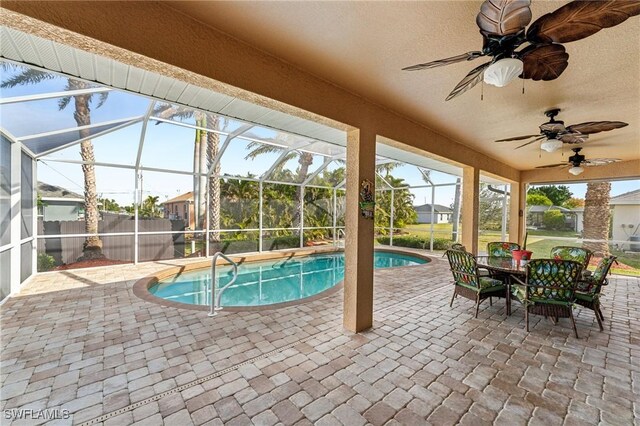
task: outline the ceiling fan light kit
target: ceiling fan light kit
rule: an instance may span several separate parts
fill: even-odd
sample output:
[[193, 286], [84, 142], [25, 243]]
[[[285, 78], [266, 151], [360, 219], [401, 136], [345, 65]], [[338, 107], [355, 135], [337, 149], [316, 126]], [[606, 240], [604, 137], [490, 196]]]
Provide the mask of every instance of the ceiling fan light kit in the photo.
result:
[[523, 63], [521, 60], [514, 58], [505, 58], [495, 62], [488, 67], [486, 69], [484, 73], [484, 82], [497, 87], [504, 87], [520, 75], [523, 73]]
[[620, 128], [627, 126], [629, 124], [618, 121], [594, 121], [565, 126], [563, 120], [556, 120], [555, 117], [562, 111], [558, 108], [553, 108], [543, 113], [551, 120], [539, 126], [539, 133], [496, 140], [495, 142], [504, 142], [528, 140], [529, 141], [516, 147], [518, 149], [532, 144], [538, 141], [542, 140], [540, 147], [547, 152], [553, 152], [561, 148], [563, 144], [574, 145], [581, 145], [588, 139], [590, 134], [614, 130]]
[[581, 174], [584, 170], [583, 166], [600, 166], [621, 161], [620, 159], [607, 158], [587, 159], [584, 155], [580, 154], [581, 148], [573, 148], [572, 150], [575, 154], [568, 158], [568, 163], [564, 163], [552, 164], [544, 166], [539, 166], [536, 168], [549, 168], [564, 167], [571, 166], [568, 170], [572, 175], [577, 176]]
[[571, 175], [577, 176], [581, 174], [584, 170], [582, 167], [578, 166], [574, 166], [569, 169], [569, 173], [573, 174]]
[[563, 144], [563, 142], [557, 139], [553, 138], [552, 139], [548, 139], [541, 144], [541, 149], [542, 149], [547, 152], [551, 153], [556, 151], [561, 148], [562, 148]]
[[[588, 37], [603, 29], [619, 25], [630, 17], [640, 14], [640, 1], [635, 0], [603, 1], [572, 1], [552, 12], [542, 16], [529, 25], [532, 19], [530, 7], [531, 0], [484, 0], [475, 21], [483, 38], [482, 51], [472, 51], [446, 58], [402, 68], [407, 71], [423, 70], [476, 59], [480, 57], [490, 57], [491, 60], [473, 69], [459, 82], [446, 99], [447, 101], [464, 93], [482, 81], [500, 87], [505, 85], [515, 77], [537, 81], [547, 81], [557, 79], [567, 67], [569, 56], [563, 44]], [[519, 67], [517, 74], [513, 75], [514, 71], [511, 66]], [[524, 45], [523, 49], [517, 50]]]

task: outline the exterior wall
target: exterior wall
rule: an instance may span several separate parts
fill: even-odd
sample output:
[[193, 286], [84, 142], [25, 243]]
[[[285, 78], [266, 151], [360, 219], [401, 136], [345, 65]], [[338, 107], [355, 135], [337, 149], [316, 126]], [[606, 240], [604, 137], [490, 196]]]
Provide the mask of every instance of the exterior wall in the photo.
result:
[[53, 202], [42, 199], [45, 204], [42, 209], [43, 211], [43, 220], [52, 221], [63, 221], [78, 220], [81, 216], [82, 203], [70, 201], [70, 202], [57, 201]]
[[[420, 224], [431, 224], [431, 212], [417, 212], [417, 217], [418, 215], [417, 222]], [[435, 213], [434, 217], [435, 221], [434, 222], [435, 224], [448, 223], [452, 214], [444, 213]]]
[[174, 220], [183, 220], [188, 221], [188, 226], [190, 229], [194, 229], [194, 208], [193, 203], [189, 202], [181, 201], [176, 202], [172, 202], [164, 203], [164, 217]]
[[576, 226], [575, 231], [578, 233], [582, 233], [583, 229], [584, 229], [583, 225], [584, 213], [582, 212], [575, 212], [576, 218]]
[[[615, 205], [612, 214], [613, 218], [612, 227], [612, 234], [613, 240], [620, 241], [627, 241], [631, 235], [640, 236], [640, 205]], [[621, 245], [623, 250], [629, 250], [629, 243]], [[640, 244], [640, 242], [636, 242], [635, 244]], [[628, 226], [632, 224], [632, 228]]]

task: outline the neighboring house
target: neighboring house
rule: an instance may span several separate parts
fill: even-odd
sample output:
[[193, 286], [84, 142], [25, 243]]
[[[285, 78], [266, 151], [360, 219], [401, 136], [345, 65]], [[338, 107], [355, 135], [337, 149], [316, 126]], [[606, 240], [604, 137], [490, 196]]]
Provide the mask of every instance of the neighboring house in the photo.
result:
[[[433, 224], [450, 223], [452, 218], [453, 212], [450, 208], [439, 204], [434, 204]], [[431, 224], [432, 216], [431, 210], [432, 206], [431, 204], [426, 204], [418, 206], [413, 206], [417, 214], [417, 223], [422, 224]]]
[[628, 241], [632, 240], [637, 241], [634, 243], [621, 243], [619, 242], [613, 243], [621, 245], [623, 250], [627, 250], [640, 251], [640, 188], [611, 198], [610, 205], [612, 208], [612, 239], [615, 241]]
[[37, 191], [40, 201], [38, 208], [38, 216], [45, 221], [59, 221], [80, 220], [84, 218], [84, 196], [73, 192], [61, 187], [42, 182], [38, 182], [37, 187]]
[[527, 226], [538, 228], [544, 227], [543, 217], [546, 211], [555, 210], [562, 212], [565, 218], [565, 227], [578, 233], [582, 232], [582, 226], [583, 208], [570, 209], [558, 206], [551, 206], [535, 205], [528, 207], [527, 220]]
[[183, 220], [188, 224], [188, 228], [193, 229], [195, 225], [194, 216], [194, 207], [193, 192], [187, 192], [164, 202], [160, 205], [164, 208], [164, 218], [172, 220]]
[[570, 210], [575, 214], [575, 231], [578, 233], [582, 234], [583, 230], [584, 211], [584, 207], [577, 207]]

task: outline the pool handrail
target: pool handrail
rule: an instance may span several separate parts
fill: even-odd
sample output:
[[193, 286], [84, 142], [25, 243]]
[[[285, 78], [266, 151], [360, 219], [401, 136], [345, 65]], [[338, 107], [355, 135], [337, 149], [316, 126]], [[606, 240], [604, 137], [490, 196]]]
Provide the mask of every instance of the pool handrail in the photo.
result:
[[[210, 311], [208, 314], [209, 317], [215, 316], [217, 313], [216, 311], [222, 310], [221, 299], [223, 292], [237, 280], [238, 274], [237, 267], [238, 267], [237, 263], [220, 251], [214, 254], [212, 259], [211, 274], [211, 296]], [[215, 290], [216, 278], [216, 264], [218, 257], [221, 257], [229, 262], [233, 267], [233, 276], [232, 280], [223, 287], [218, 293], [217, 298]]]
[[342, 228], [337, 228], [337, 232], [336, 233], [337, 235], [336, 244], [334, 245], [338, 246], [339, 244], [340, 238], [340, 234], [342, 234], [345, 241], [346, 243], [346, 233], [344, 229]]

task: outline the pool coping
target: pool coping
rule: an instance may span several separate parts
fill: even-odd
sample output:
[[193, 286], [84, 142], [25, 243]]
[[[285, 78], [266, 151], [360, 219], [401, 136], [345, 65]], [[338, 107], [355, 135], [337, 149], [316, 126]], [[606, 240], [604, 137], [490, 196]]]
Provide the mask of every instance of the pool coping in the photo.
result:
[[[132, 288], [133, 294], [144, 301], [172, 308], [200, 311], [209, 311], [211, 306], [189, 304], [171, 301], [158, 297], [149, 292], [149, 288], [161, 280], [178, 274], [212, 267], [210, 258], [201, 261], [179, 266], [173, 266], [154, 273], [136, 281]], [[298, 257], [322, 253], [344, 252], [344, 249], [331, 246], [318, 247], [277, 251], [270, 252], [229, 255], [232, 260], [238, 264], [269, 260]], [[334, 286], [314, 295], [301, 299], [265, 305], [251, 306], [224, 307], [220, 312], [239, 312], [262, 311], [288, 307], [310, 302], [329, 296], [343, 288], [345, 280], [341, 280]], [[392, 247], [377, 247], [374, 251], [380, 251], [414, 256], [426, 260], [427, 264], [435, 260], [430, 256], [408, 250], [403, 250]], [[220, 257], [216, 262], [216, 265], [226, 265], [231, 264]], [[425, 265], [426, 264], [397, 267], [398, 268], [412, 268]]]

